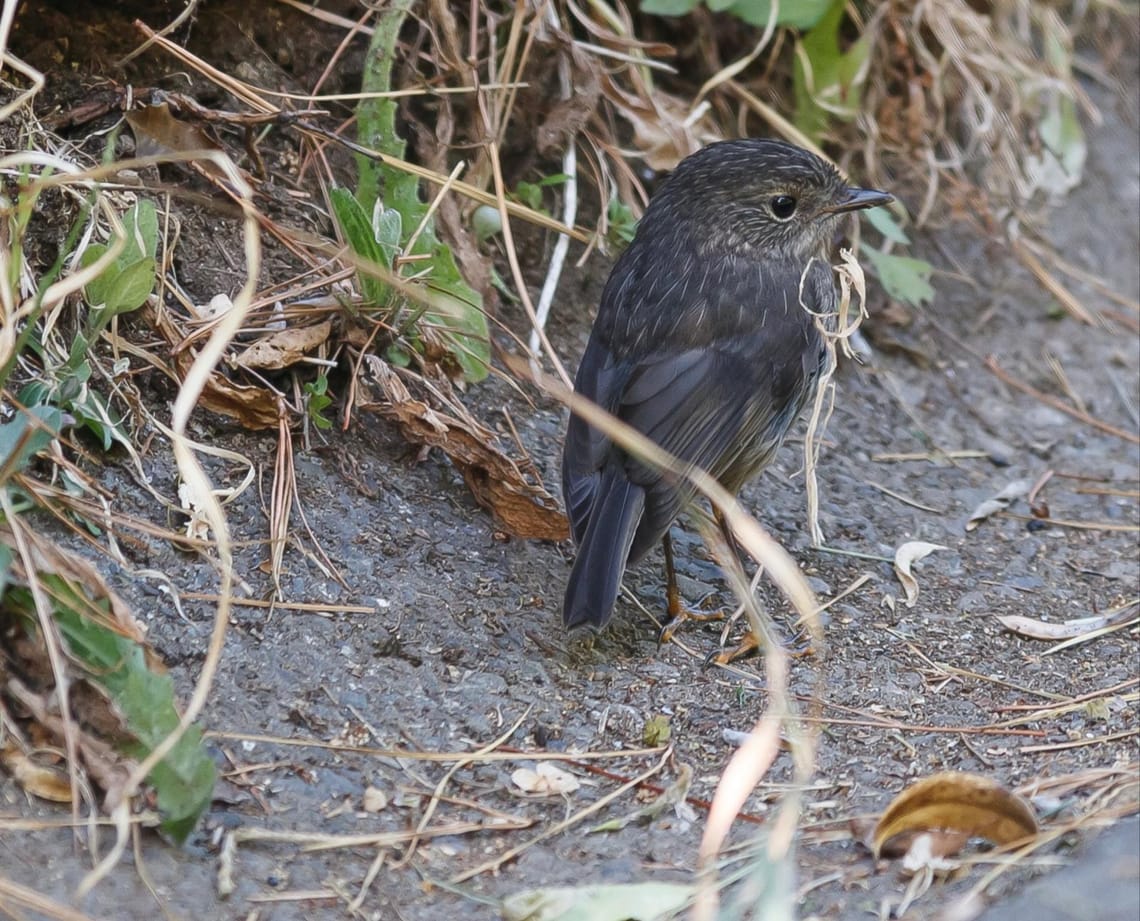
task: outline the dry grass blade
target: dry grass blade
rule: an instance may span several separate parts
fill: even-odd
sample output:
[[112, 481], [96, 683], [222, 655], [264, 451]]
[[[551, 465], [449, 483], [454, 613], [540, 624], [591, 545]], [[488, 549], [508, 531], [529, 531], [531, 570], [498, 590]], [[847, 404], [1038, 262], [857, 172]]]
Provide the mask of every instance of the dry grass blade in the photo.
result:
[[996, 356], [990, 355], [985, 362], [985, 367], [996, 377], [1010, 386], [1086, 424], [1126, 441], [1140, 445], [1140, 435], [1124, 430], [1095, 418], [1064, 402], [1043, 392], [1016, 378], [999, 366]]
[[[245, 266], [247, 274], [243, 285], [234, 301], [234, 306], [215, 330], [190, 369], [174, 403], [171, 428], [173, 453], [182, 479], [191, 487], [215, 535], [220, 579], [220, 595], [208, 648], [192, 694], [181, 716], [178, 728], [137, 765], [109, 805], [111, 812], [125, 808], [153, 768], [172, 750], [203, 709], [220, 662], [231, 609], [229, 598], [233, 595], [234, 571], [232, 548], [227, 521], [204, 469], [190, 446], [187, 434], [191, 416], [210, 377], [242, 325], [254, 292], [261, 258], [256, 215], [250, 203], [252, 192], [229, 158], [218, 154], [209, 154], [208, 158], [224, 173], [238, 194], [244, 217]], [[89, 891], [110, 868], [105, 864], [85, 877], [80, 891]]]
[[0, 909], [7, 913], [11, 909], [13, 918], [23, 918], [20, 907], [28, 909], [55, 921], [97, 921], [92, 916], [63, 904], [36, 891], [11, 880], [0, 878]]

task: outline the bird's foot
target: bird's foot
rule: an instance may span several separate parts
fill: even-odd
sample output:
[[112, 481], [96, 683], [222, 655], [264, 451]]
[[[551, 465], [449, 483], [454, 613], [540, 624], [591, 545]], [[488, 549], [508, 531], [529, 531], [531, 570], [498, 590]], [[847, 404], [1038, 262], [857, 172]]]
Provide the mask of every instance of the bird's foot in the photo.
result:
[[678, 629], [686, 622], [706, 623], [725, 620], [726, 612], [722, 609], [707, 612], [692, 609], [679, 602], [675, 605], [670, 602], [668, 611], [670, 618], [661, 629], [658, 636], [658, 646], [671, 642]]
[[[712, 664], [726, 665], [736, 660], [758, 654], [763, 647], [763, 641], [754, 631], [749, 630], [736, 646], [719, 650], [708, 655], [705, 660], [705, 666]], [[800, 632], [794, 639], [793, 644], [787, 651], [792, 658], [800, 658], [814, 655], [815, 651], [811, 644], [810, 638]]]

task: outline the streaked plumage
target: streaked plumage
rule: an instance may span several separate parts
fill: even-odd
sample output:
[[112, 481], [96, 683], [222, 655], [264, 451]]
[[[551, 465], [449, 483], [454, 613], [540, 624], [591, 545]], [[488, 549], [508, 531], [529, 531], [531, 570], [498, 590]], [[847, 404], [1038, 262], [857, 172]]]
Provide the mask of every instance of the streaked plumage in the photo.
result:
[[[885, 193], [850, 188], [831, 165], [798, 147], [772, 140], [738, 140], [711, 145], [681, 163], [652, 200], [629, 247], [618, 260], [603, 291], [599, 311], [577, 373], [575, 389], [686, 462], [706, 469], [734, 493], [766, 466], [813, 391], [825, 357], [822, 339], [804, 305], [816, 313], [832, 311], [836, 295], [827, 253], [843, 212], [890, 201]], [[571, 417], [563, 456], [563, 491], [578, 552], [567, 588], [563, 614], [565, 626], [604, 626], [610, 619], [626, 566], [636, 562], [657, 543], [693, 496], [692, 488], [639, 463], [577, 417]], [[788, 205], [780, 196], [795, 198], [794, 212], [785, 220], [775, 216]]]

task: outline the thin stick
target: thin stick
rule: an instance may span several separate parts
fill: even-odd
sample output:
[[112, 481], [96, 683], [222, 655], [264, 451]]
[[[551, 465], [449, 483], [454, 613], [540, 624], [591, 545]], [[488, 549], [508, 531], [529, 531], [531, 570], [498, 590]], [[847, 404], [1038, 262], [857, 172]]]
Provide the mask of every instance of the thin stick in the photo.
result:
[[984, 367], [1005, 383], [1070, 416], [1088, 425], [1132, 443], [1140, 445], [1140, 436], [1104, 422], [1081, 411], [1056, 398], [1049, 395], [1014, 377], [1000, 367], [995, 356], [991, 355], [985, 360]]

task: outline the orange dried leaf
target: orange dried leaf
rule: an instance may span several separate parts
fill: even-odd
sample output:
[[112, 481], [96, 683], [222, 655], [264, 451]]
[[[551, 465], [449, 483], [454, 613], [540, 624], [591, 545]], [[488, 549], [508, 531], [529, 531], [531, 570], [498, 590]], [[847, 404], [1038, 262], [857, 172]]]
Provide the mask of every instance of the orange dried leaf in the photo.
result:
[[1024, 800], [989, 778], [964, 772], [945, 772], [920, 780], [903, 791], [893, 800], [879, 820], [873, 836], [873, 850], [876, 856], [896, 857], [905, 853], [914, 839], [921, 835], [933, 835], [940, 843], [939, 850], [943, 856], [953, 852], [945, 848], [959, 847], [972, 837], [984, 838], [996, 844], [1005, 844], [1036, 835], [1038, 830], [1034, 812]]
[[[555, 501], [535, 477], [527, 477], [519, 465], [497, 447], [495, 434], [479, 424], [453, 395], [450, 384], [442, 374], [428, 379], [408, 370], [398, 371], [375, 356], [365, 356], [371, 377], [381, 392], [375, 399], [360, 398], [360, 407], [375, 410], [398, 425], [405, 439], [413, 444], [437, 447], [444, 451], [460, 471], [477, 502], [493, 513], [507, 531], [518, 537], [562, 541], [569, 536], [568, 522]], [[409, 383], [416, 387], [416, 396], [409, 388]]]

